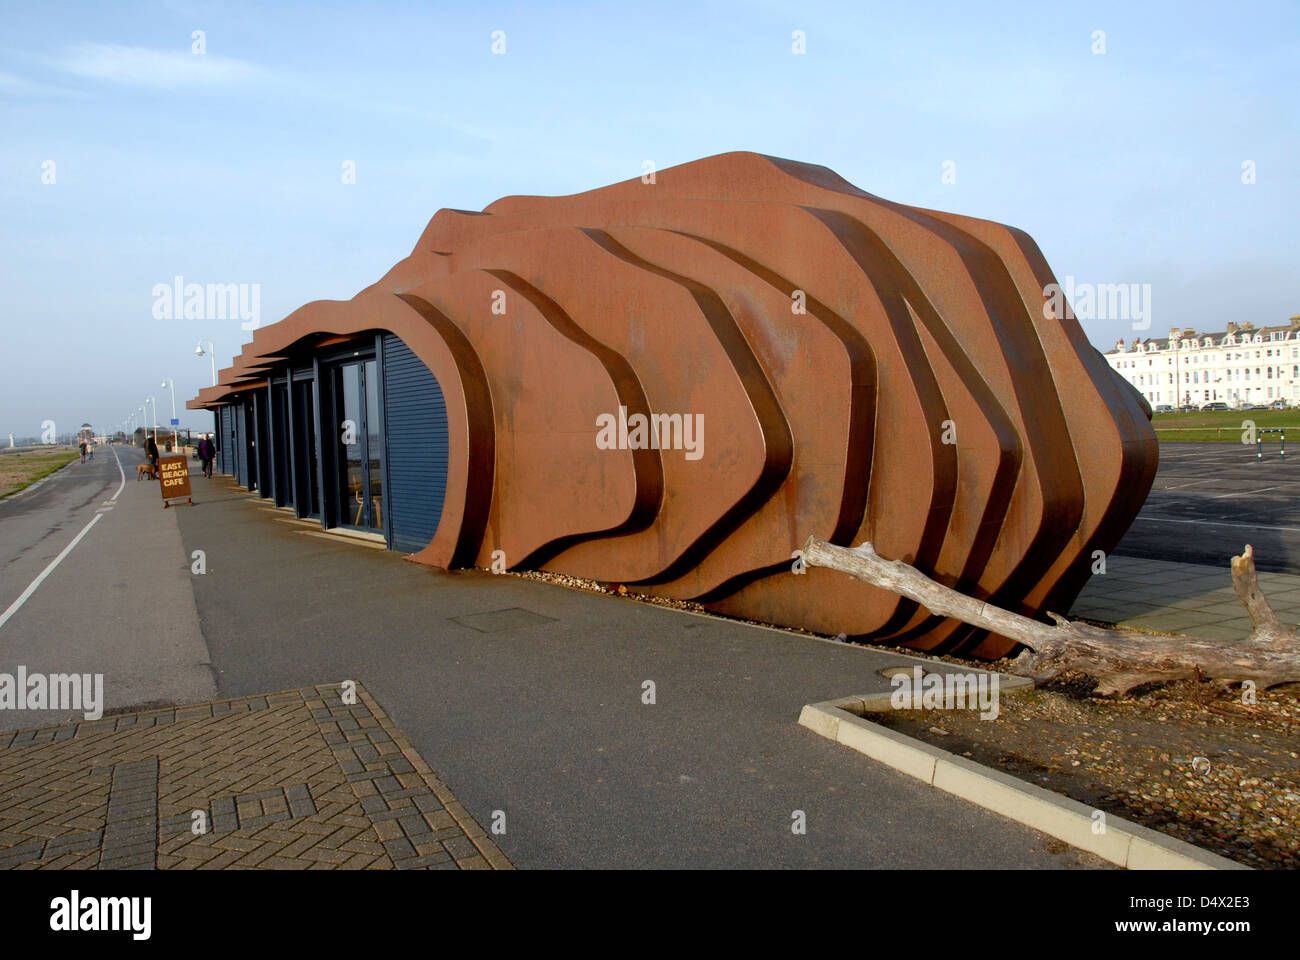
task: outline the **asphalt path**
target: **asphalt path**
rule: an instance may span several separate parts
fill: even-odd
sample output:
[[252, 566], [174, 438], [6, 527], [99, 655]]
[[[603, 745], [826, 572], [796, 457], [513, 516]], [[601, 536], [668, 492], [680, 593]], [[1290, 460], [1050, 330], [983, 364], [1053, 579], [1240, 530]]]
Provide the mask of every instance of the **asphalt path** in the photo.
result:
[[[108, 709], [237, 697], [354, 678], [364, 683], [469, 810], [486, 827], [503, 815], [507, 833], [493, 837], [520, 867], [1054, 868], [1105, 865], [1004, 818], [919, 783], [796, 725], [802, 704], [888, 688], [879, 670], [905, 661], [897, 655], [478, 571], [446, 574], [407, 562], [397, 554], [327, 538], [240, 491], [229, 478], [192, 477], [195, 505], [163, 510], [157, 484], [134, 479], [140, 451], [102, 448], [93, 463], [72, 465], [21, 497], [0, 503], [0, 672], [103, 672]], [[81, 718], [70, 713], [3, 710], [0, 726], [20, 729]], [[791, 830], [798, 811], [806, 818], [806, 834]], [[191, 565], [196, 550], [204, 555], [202, 574]]]
[[1264, 459], [1256, 460], [1256, 447], [1229, 443], [1162, 443], [1160, 463], [1152, 491], [1132, 526], [1113, 553], [1120, 555], [1226, 567], [1248, 542], [1254, 547], [1257, 568], [1272, 572], [1300, 573], [1300, 461], [1300, 446], [1293, 446], [1284, 460], [1275, 442], [1263, 445]]
[[[190, 568], [177, 531], [176, 509], [163, 509], [157, 482], [135, 480], [135, 467], [145, 459], [138, 448], [100, 445], [93, 460], [72, 463], [39, 483], [0, 501], [0, 673], [64, 673], [103, 674], [103, 709], [199, 701], [215, 695], [215, 685], [197, 620], [190, 581]], [[86, 718], [83, 712], [1, 710], [0, 729], [19, 729]]]
[[[896, 655], [486, 572], [443, 573], [411, 563], [396, 554], [326, 539], [237, 490], [229, 479], [197, 480], [194, 509], [177, 513], [185, 550], [205, 550], [207, 575], [193, 578], [195, 599], [223, 698], [354, 678], [363, 682], [482, 825], [502, 812], [507, 833], [493, 838], [520, 867], [1051, 868], [1103, 864], [1091, 856], [1051, 843], [1029, 829], [919, 783], [796, 725], [803, 704], [889, 687], [878, 670], [904, 661]], [[792, 832], [795, 810], [807, 815], [807, 834]], [[654, 682], [654, 704], [644, 702], [647, 682]]]

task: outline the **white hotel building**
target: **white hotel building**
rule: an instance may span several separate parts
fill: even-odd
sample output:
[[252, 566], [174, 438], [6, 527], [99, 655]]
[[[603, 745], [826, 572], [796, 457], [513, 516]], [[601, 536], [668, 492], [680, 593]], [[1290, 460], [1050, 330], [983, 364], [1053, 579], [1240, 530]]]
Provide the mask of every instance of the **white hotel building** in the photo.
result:
[[1300, 314], [1293, 316], [1287, 325], [1256, 328], [1253, 323], [1228, 323], [1224, 333], [1197, 333], [1191, 329], [1173, 328], [1166, 339], [1137, 340], [1127, 345], [1123, 339], [1104, 355], [1107, 361], [1147, 399], [1152, 407], [1191, 405], [1199, 407], [1212, 402], [1222, 402], [1233, 408], [1256, 404], [1268, 405], [1280, 399], [1292, 406], [1300, 406]]

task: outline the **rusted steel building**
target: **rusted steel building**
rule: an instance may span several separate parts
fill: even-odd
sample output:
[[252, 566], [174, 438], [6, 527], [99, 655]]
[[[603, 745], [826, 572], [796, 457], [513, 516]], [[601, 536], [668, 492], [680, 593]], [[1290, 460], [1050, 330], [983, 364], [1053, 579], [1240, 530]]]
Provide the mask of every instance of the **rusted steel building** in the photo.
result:
[[350, 301], [316, 301], [263, 329], [189, 406], [215, 411], [220, 468], [248, 488], [328, 527], [367, 532], [427, 565], [557, 570], [671, 598], [694, 599], [724, 614], [919, 647], [998, 656], [1011, 645], [828, 570], [800, 568], [793, 554], [810, 533], [842, 545], [871, 540], [882, 555], [905, 559], [949, 585], [1030, 615], [1067, 609], [1088, 577], [1096, 551], [1110, 551], [1135, 516], [1155, 476], [1157, 449], [1145, 402], [1090, 345], [1074, 317], [1044, 295], [1054, 276], [1030, 236], [993, 222], [903, 206], [866, 194], [824, 167], [735, 152], [570, 197], [507, 197], [480, 213], [443, 209], [435, 215], [409, 257]]

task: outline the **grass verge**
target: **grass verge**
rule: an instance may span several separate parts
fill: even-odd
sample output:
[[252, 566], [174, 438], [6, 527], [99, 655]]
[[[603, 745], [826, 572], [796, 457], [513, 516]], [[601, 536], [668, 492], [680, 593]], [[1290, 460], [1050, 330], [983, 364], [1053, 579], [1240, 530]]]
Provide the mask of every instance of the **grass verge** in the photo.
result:
[[13, 495], [78, 458], [79, 452], [74, 449], [62, 447], [53, 450], [45, 449], [20, 451], [0, 456], [0, 499]]
[[1284, 429], [1292, 434], [1292, 443], [1300, 442], [1300, 410], [1239, 410], [1235, 411], [1207, 411], [1183, 413], [1156, 413], [1151, 421], [1159, 440], [1166, 442], [1212, 442], [1241, 443], [1246, 429], [1245, 421], [1251, 421], [1260, 440], [1267, 444], [1277, 444], [1280, 440], [1280, 433], [1267, 433], [1262, 431]]

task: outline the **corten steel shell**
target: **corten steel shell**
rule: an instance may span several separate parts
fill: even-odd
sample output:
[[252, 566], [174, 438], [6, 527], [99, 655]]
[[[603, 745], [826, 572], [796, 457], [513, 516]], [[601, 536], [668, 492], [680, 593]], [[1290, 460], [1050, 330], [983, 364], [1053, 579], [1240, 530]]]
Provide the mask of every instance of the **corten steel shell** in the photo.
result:
[[[1091, 572], [1095, 552], [1112, 548], [1133, 520], [1155, 477], [1157, 447], [1145, 403], [1088, 342], [1073, 315], [1054, 317], [1043, 289], [1055, 279], [1030, 236], [1001, 224], [895, 204], [860, 191], [826, 168], [747, 153], [713, 157], [572, 197], [505, 197], [480, 213], [440, 210], [408, 258], [349, 302], [314, 302], [256, 333], [216, 388], [202, 389], [192, 408], [226, 403], [286, 355], [319, 337], [382, 329], [399, 335], [435, 374], [445, 394], [450, 434], [449, 475], [438, 534], [412, 559], [437, 566], [488, 566], [497, 549], [515, 569], [542, 569], [628, 585], [633, 591], [699, 601], [730, 615], [930, 649], [999, 657], [1013, 644], [930, 614], [910, 601], [819, 568], [795, 575], [791, 555], [810, 534], [847, 546], [870, 539], [883, 556], [904, 559], [947, 585], [1029, 615], [1067, 610]], [[702, 457], [690, 461], [682, 449], [598, 449], [597, 417], [633, 413], [703, 415]]]

